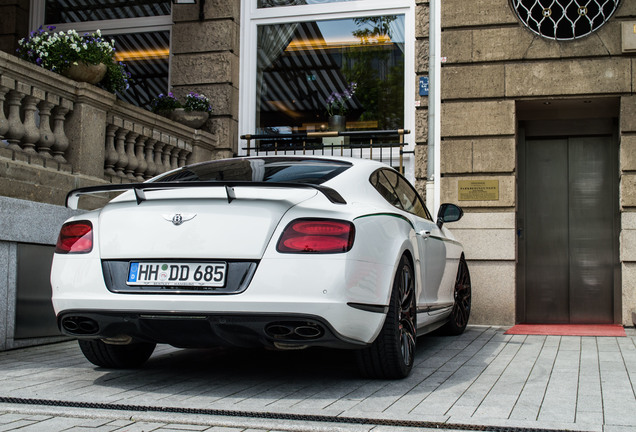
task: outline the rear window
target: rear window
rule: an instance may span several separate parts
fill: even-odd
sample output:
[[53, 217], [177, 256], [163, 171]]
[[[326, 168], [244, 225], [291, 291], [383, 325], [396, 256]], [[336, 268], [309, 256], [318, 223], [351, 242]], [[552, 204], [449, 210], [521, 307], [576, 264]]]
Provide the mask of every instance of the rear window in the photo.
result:
[[262, 158], [226, 160], [208, 162], [184, 167], [177, 171], [161, 176], [153, 181], [162, 182], [227, 181], [281, 182], [298, 183], [321, 184], [333, 178], [352, 166], [350, 163], [341, 161], [310, 159]]

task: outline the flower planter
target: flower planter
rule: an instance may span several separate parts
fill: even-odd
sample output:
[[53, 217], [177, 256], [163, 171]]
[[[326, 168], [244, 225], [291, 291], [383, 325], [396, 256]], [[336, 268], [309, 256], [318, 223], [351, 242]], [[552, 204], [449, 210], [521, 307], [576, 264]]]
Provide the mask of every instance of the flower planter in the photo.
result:
[[334, 115], [329, 117], [328, 122], [329, 130], [332, 131], [336, 131], [340, 132], [345, 131], [346, 127], [346, 117], [342, 115]]
[[182, 108], [178, 108], [173, 111], [170, 116], [171, 119], [184, 125], [197, 129], [204, 125], [207, 120], [208, 120], [209, 116], [208, 112], [200, 111], [186, 111]]
[[92, 84], [97, 84], [103, 79], [107, 71], [107, 66], [102, 63], [96, 65], [80, 62], [80, 63], [71, 65], [69, 68], [62, 73], [65, 76], [79, 82], [86, 82]]

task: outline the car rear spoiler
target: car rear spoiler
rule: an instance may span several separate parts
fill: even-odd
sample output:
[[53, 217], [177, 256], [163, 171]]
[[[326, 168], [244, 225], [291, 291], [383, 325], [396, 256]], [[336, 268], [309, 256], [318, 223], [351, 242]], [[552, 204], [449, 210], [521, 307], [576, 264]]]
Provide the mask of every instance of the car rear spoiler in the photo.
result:
[[320, 192], [331, 202], [337, 204], [346, 204], [345, 200], [338, 192], [331, 188], [320, 185], [304, 183], [274, 182], [230, 181], [198, 181], [194, 182], [161, 182], [118, 184], [113, 184], [80, 188], [70, 191], [66, 197], [66, 207], [77, 210], [80, 196], [85, 195], [133, 190], [138, 204], [146, 200], [145, 191], [154, 190], [165, 190], [185, 188], [214, 187], [224, 187], [226, 192], [228, 203], [231, 203], [236, 197], [233, 188], [240, 187], [284, 188], [301, 189], [314, 189]]

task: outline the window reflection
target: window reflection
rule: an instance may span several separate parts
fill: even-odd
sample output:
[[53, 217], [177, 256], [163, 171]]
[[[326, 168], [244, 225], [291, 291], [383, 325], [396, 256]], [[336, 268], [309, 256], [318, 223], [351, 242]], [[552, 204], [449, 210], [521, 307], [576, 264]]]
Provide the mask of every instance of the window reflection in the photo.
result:
[[170, 1], [138, 0], [110, 0], [106, 2], [102, 0], [47, 0], [45, 10], [45, 24], [75, 23], [80, 22], [119, 19], [170, 15], [171, 11]]
[[169, 47], [170, 31], [156, 31], [155, 32], [135, 33], [107, 36], [114, 39], [117, 50], [116, 60], [124, 62], [131, 77], [129, 81], [130, 89], [118, 94], [121, 99], [135, 105], [150, 109], [150, 101], [156, 96], [167, 91], [169, 84], [168, 80], [169, 74]]
[[402, 128], [404, 123], [404, 17], [400, 15], [387, 16], [306, 22], [260, 26], [258, 36], [256, 125], [259, 132], [271, 132], [278, 133], [321, 130], [327, 126], [327, 102], [332, 92], [343, 94], [354, 85], [356, 93], [345, 101], [346, 129], [351, 130], [360, 129], [369, 130]]
[[336, 2], [353, 1], [351, 0], [258, 0], [257, 4], [258, 8], [266, 8], [284, 6], [291, 6], [300, 5], [317, 4], [332, 3]]

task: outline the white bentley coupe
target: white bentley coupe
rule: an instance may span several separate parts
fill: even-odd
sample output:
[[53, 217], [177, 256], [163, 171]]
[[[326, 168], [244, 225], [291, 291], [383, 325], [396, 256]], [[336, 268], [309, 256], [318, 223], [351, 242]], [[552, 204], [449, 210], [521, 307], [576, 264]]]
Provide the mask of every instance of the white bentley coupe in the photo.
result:
[[275, 156], [220, 160], [185, 166], [143, 183], [99, 186], [71, 190], [66, 205], [76, 209], [80, 195], [125, 191], [101, 209], [71, 218], [61, 227], [51, 271], [52, 299], [61, 332], [77, 338], [87, 360], [106, 368], [140, 367], [150, 356], [158, 342], [180, 347], [263, 346], [284, 350], [318, 346], [355, 349], [361, 374], [369, 377], [402, 378], [412, 370], [417, 336], [437, 329], [451, 335], [465, 331], [471, 308], [471, 280], [462, 247], [444, 224], [461, 218], [462, 210], [453, 204], [443, 204], [434, 220], [416, 191], [402, 175], [383, 163], [359, 159]]

